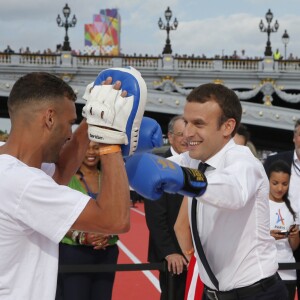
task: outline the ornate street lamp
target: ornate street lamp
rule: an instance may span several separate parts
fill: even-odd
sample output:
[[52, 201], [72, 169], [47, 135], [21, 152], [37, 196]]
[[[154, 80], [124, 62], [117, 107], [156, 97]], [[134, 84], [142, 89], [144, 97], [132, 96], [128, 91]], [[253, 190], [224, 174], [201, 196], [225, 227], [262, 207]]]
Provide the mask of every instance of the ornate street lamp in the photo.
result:
[[273, 17], [273, 14], [270, 9], [269, 9], [265, 16], [268, 25], [266, 28], [265, 26], [262, 20], [261, 20], [259, 24], [259, 28], [261, 32], [267, 32], [268, 38], [266, 45], [265, 53], [264, 51], [265, 56], [272, 56], [272, 52], [270, 38], [270, 33], [273, 32], [277, 32], [278, 28], [279, 28], [279, 24], [277, 20], [276, 21], [274, 25], [274, 26], [271, 27], [270, 25], [272, 21]]
[[68, 34], [68, 28], [73, 27], [75, 27], [77, 20], [75, 14], [74, 14], [72, 19], [70, 23], [68, 20], [69, 16], [70, 16], [71, 10], [68, 5], [67, 3], [62, 10], [65, 18], [65, 22], [62, 21], [60, 15], [57, 16], [56, 20], [59, 27], [64, 27], [66, 32], [65, 34], [64, 43], [62, 49], [64, 51], [71, 51]]
[[176, 30], [178, 26], [178, 22], [176, 17], [172, 25], [169, 23], [172, 17], [172, 12], [168, 6], [167, 9], [165, 12], [165, 18], [167, 22], [166, 25], [163, 22], [161, 18], [159, 18], [158, 25], [161, 30], [165, 30], [167, 31], [167, 35], [166, 44], [164, 48], [162, 53], [165, 54], [171, 54], [172, 52], [170, 40], [169, 35], [170, 30]]
[[288, 41], [289, 43], [289, 38], [290, 38], [287, 32], [287, 30], [285, 30], [283, 35], [282, 36], [282, 41], [284, 45], [285, 49], [285, 61], [286, 59], [286, 54], [287, 50], [286, 52]]

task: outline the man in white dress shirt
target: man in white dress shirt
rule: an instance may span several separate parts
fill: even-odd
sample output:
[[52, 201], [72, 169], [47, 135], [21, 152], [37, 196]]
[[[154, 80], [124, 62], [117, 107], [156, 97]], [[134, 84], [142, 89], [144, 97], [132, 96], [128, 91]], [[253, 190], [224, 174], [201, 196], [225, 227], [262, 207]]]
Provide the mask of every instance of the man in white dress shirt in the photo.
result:
[[[196, 168], [200, 162], [208, 164], [205, 174], [208, 182], [208, 187], [203, 196], [197, 198], [197, 226], [203, 249], [209, 264], [218, 282], [218, 288], [214, 285], [202, 263], [198, 252], [195, 246], [200, 276], [205, 285], [204, 299], [248, 299], [273, 299], [282, 300], [287, 299], [287, 292], [283, 283], [277, 273], [276, 252], [275, 241], [270, 235], [268, 194], [269, 190], [268, 180], [262, 164], [254, 157], [248, 147], [237, 145], [232, 141], [241, 120], [242, 107], [239, 100], [234, 92], [222, 85], [212, 84], [204, 84], [193, 90], [188, 96], [184, 111], [184, 117], [186, 125], [184, 133], [188, 141], [188, 152], [170, 158], [181, 165]], [[189, 198], [189, 216], [191, 225], [191, 208], [192, 198]]]

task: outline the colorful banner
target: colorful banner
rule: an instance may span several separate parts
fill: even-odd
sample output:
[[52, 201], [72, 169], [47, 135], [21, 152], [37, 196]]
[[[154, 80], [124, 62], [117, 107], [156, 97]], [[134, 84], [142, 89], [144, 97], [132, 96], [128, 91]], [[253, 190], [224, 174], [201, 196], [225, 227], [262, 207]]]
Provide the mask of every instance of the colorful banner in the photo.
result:
[[109, 55], [118, 56], [120, 53], [120, 17], [117, 9], [101, 9], [99, 14], [93, 15], [93, 24], [85, 24], [85, 49], [88, 49], [90, 46], [93, 50], [98, 48], [98, 52], [102, 55]]

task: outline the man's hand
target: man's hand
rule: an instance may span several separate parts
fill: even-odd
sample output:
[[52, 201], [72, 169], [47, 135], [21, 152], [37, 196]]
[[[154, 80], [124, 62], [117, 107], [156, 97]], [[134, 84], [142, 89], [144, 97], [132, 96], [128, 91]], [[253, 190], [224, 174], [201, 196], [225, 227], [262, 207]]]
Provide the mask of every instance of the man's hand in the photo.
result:
[[167, 255], [165, 259], [167, 260], [168, 264], [168, 271], [178, 275], [182, 273], [184, 269], [184, 267], [186, 267], [188, 263], [185, 258], [185, 257], [179, 254], [175, 253], [173, 254]]
[[[83, 107], [82, 112], [82, 116], [85, 118], [87, 118], [87, 111], [86, 113], [87, 108], [88, 100], [89, 102], [91, 92], [94, 86], [94, 82], [91, 82], [91, 83], [87, 85], [85, 92], [82, 98], [87, 102], [85, 106]], [[113, 78], [109, 76], [105, 81], [102, 81], [101, 85], [111, 85], [112, 83]], [[117, 81], [113, 87], [113, 89], [118, 90], [122, 89], [121, 88], [121, 81]], [[121, 97], [126, 97], [127, 95], [127, 91], [125, 90], [121, 92]]]
[[83, 97], [87, 102], [83, 109], [83, 114], [86, 118], [89, 126], [88, 131], [89, 138], [94, 141], [105, 144], [116, 145], [122, 145], [123, 154], [129, 155], [136, 150], [138, 139], [140, 126], [145, 107], [147, 94], [147, 88], [145, 82], [138, 71], [131, 67], [126, 68], [113, 68], [102, 71], [97, 77], [94, 83], [88, 86]]

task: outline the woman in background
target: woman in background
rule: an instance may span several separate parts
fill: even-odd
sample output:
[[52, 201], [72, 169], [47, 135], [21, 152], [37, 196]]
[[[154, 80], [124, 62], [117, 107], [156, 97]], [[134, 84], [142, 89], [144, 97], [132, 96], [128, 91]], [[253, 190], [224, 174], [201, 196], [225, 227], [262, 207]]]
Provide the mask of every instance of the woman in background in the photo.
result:
[[[59, 265], [86, 264], [116, 264], [118, 258], [119, 250], [116, 244], [118, 237], [96, 233], [70, 230], [60, 243], [59, 252]], [[58, 287], [56, 299], [73, 300], [111, 300], [115, 274], [114, 272], [102, 273], [61, 273], [58, 277]], [[100, 164], [99, 147], [98, 143], [90, 142], [85, 158], [76, 174], [72, 178], [69, 184], [70, 187], [88, 195], [92, 198], [95, 199], [100, 190], [101, 173], [100, 168]]]
[[[277, 160], [270, 167], [267, 175], [268, 175], [270, 187], [269, 193], [270, 219], [271, 236], [275, 237], [277, 250], [277, 259], [278, 263], [294, 263], [295, 259], [292, 252], [297, 249], [299, 245], [299, 232], [297, 214], [292, 207], [288, 197], [289, 179], [290, 181], [291, 170], [288, 164], [281, 160]], [[285, 283], [289, 293], [289, 299], [294, 300], [296, 288], [296, 270], [281, 270], [277, 272], [284, 281], [290, 281]]]

